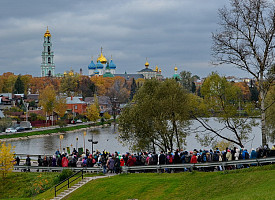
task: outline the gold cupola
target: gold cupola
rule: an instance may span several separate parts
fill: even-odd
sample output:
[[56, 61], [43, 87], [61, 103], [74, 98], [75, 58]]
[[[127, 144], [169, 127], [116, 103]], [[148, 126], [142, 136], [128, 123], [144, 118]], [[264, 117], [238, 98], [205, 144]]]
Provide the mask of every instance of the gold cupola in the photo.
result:
[[145, 66], [147, 69], [149, 66], [149, 64], [146, 57], [146, 61]]
[[158, 66], [156, 65], [155, 71], [158, 72], [159, 70]]
[[51, 35], [48, 29], [48, 25], [47, 28], [47, 29], [44, 35], [44, 37], [51, 37]]
[[101, 48], [101, 54], [97, 59], [97, 63], [99, 60], [102, 64], [106, 64], [107, 63], [107, 59], [103, 56], [102, 50], [102, 46]]
[[175, 66], [174, 70], [177, 71], [179, 69]]

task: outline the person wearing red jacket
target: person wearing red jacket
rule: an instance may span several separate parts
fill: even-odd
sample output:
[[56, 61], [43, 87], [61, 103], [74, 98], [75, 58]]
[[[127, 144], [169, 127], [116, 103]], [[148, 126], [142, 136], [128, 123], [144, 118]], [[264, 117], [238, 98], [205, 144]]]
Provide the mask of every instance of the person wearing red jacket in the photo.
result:
[[135, 162], [133, 158], [131, 157], [133, 156], [129, 156], [129, 158], [126, 164], [128, 166], [134, 166]]
[[190, 163], [197, 163], [197, 158], [195, 154], [195, 152], [191, 158]]
[[69, 162], [67, 158], [64, 156], [62, 159], [62, 167], [68, 167], [68, 162]]

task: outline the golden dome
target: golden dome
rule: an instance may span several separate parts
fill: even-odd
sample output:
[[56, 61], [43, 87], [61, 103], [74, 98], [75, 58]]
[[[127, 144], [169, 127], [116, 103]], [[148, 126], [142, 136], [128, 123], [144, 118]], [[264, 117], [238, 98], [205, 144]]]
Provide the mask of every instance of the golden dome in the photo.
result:
[[102, 46], [101, 48], [101, 54], [97, 59], [97, 63], [99, 60], [102, 64], [106, 64], [107, 63], [107, 59], [103, 56], [102, 50]]
[[67, 75], [67, 72], [65, 70], [64, 75]]
[[51, 37], [51, 35], [48, 29], [48, 26], [47, 29], [44, 35], [44, 37]]
[[179, 69], [175, 66], [174, 70], [177, 71]]
[[159, 69], [159, 72], [161, 72], [161, 69]]
[[149, 66], [149, 64], [146, 57], [146, 61], [145, 66], [147, 69]]
[[156, 66], [155, 71], [158, 72], [159, 70], [158, 71], [158, 66]]
[[69, 73], [70, 76], [73, 76], [74, 74], [75, 73], [71, 70]]

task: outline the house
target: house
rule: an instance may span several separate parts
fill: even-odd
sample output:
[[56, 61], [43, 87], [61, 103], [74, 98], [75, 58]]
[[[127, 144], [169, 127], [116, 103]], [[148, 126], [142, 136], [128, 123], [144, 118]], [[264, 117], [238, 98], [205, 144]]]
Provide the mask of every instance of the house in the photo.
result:
[[87, 104], [83, 99], [82, 97], [75, 97], [71, 96], [73, 97], [67, 97], [66, 100], [67, 106], [67, 110], [71, 110], [73, 114], [74, 113], [82, 114], [86, 112]]
[[[102, 113], [109, 112], [111, 112], [112, 108], [112, 103], [109, 97], [107, 96], [98, 96], [97, 99], [98, 97], [98, 102], [100, 110]], [[96, 103], [94, 101], [94, 97], [86, 97], [85, 100], [85, 102], [89, 105]]]
[[14, 104], [13, 100], [12, 99], [12, 93], [0, 93], [0, 110], [3, 110], [11, 108]]

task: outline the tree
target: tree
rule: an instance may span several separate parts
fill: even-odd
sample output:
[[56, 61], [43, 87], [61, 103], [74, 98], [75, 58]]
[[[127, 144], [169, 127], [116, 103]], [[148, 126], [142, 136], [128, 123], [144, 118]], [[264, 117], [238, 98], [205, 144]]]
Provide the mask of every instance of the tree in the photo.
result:
[[231, 8], [223, 8], [219, 10], [220, 26], [220, 30], [212, 35], [213, 41], [213, 45], [212, 49], [215, 60], [215, 64], [229, 64], [247, 72], [255, 78], [258, 83], [260, 98], [261, 125], [262, 139], [262, 145], [267, 145], [266, 126], [266, 117], [265, 115], [267, 110], [273, 103], [272, 101], [270, 105], [265, 105], [265, 99], [269, 88], [274, 82], [274, 48], [275, 44], [274, 40], [275, 32], [275, 4], [266, 0], [230, 0], [231, 4]]
[[182, 81], [180, 81], [184, 88], [188, 91], [194, 93], [196, 92], [196, 88], [195, 81], [196, 80], [200, 78], [196, 75], [193, 75], [192, 77], [192, 73], [188, 71], [182, 71], [181, 73], [180, 71], [181, 80]]
[[[272, 104], [268, 110], [267, 111], [266, 115], [267, 129], [268, 136], [271, 142], [274, 142], [275, 140], [275, 104]], [[275, 101], [275, 86], [272, 86], [269, 91], [265, 100], [267, 105], [271, 105], [270, 104]]]
[[[46, 114], [46, 116], [51, 113], [52, 114], [54, 110], [54, 107], [56, 103], [56, 94], [53, 86], [48, 86], [43, 90], [42, 90], [39, 96], [39, 105], [43, 107], [42, 108]], [[46, 120], [47, 122], [47, 117]]]
[[87, 97], [92, 97], [95, 93], [95, 87], [96, 89], [95, 85], [88, 76], [80, 76], [80, 80], [78, 84], [78, 87], [81, 92], [83, 98], [85, 99]]
[[0, 169], [2, 178], [4, 178], [8, 175], [7, 174], [12, 172], [14, 164], [14, 157], [13, 159], [14, 151], [14, 147], [10, 146], [12, 145], [10, 143], [7, 147], [5, 143], [0, 144]]
[[155, 80], [147, 80], [141, 88], [137, 92], [131, 104], [128, 104], [119, 117], [119, 125], [121, 132], [119, 137], [121, 141], [126, 142], [134, 149], [139, 150], [149, 149], [147, 150], [155, 150], [156, 147], [164, 151], [170, 150], [170, 151], [174, 150], [174, 146], [181, 148], [183, 143], [184, 145], [187, 133], [183, 130], [188, 124], [188, 98], [187, 93], [180, 84], [178, 84], [175, 80], [169, 79], [162, 82]]
[[241, 89], [242, 95], [243, 100], [248, 101], [251, 99], [251, 95], [250, 90], [247, 84], [248, 83], [242, 82], [238, 82], [233, 84], [235, 84], [235, 85]]
[[15, 82], [14, 87], [14, 94], [24, 94], [25, 89], [23, 81], [21, 79], [21, 75], [18, 75], [18, 76]]
[[69, 96], [76, 95], [80, 94], [80, 91], [78, 89], [79, 77], [80, 77], [79, 75], [75, 73], [76, 74], [70, 75], [69, 74], [65, 76], [61, 79], [61, 84], [60, 88], [61, 92], [66, 93], [68, 97]]
[[54, 106], [54, 111], [61, 117], [63, 117], [65, 114], [67, 110], [66, 98], [59, 97], [61, 98], [57, 98], [55, 103]]
[[[251, 118], [251, 116], [255, 116], [256, 111], [252, 103], [247, 102], [243, 101], [242, 97], [242, 93], [240, 89], [232, 83], [228, 82], [225, 77], [220, 77], [217, 73], [213, 73], [206, 78], [202, 86], [201, 91], [203, 98], [190, 94], [192, 97], [190, 109], [190, 113], [193, 118], [198, 121], [201, 126], [197, 131], [197, 139], [202, 143], [207, 145], [215, 143], [215, 139], [217, 138], [225, 140], [235, 144], [241, 147], [244, 147], [244, 142], [249, 139], [249, 135], [252, 131], [252, 127], [257, 125], [254, 118]], [[211, 127], [209, 121], [211, 116], [214, 121], [219, 123], [220, 125], [216, 127]]]
[[129, 99], [132, 100], [136, 92], [137, 88], [137, 86], [134, 78], [133, 77], [132, 82], [130, 88], [131, 86], [130, 95]]
[[99, 111], [96, 105], [94, 104], [90, 104], [92, 105], [88, 106], [87, 110], [87, 114], [86, 115], [89, 120], [95, 122], [99, 119], [100, 119], [99, 112]]
[[12, 120], [9, 118], [8, 118], [4, 117], [6, 118], [1, 118], [0, 121], [0, 132], [6, 131], [4, 130], [12, 125]]

